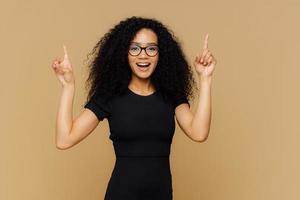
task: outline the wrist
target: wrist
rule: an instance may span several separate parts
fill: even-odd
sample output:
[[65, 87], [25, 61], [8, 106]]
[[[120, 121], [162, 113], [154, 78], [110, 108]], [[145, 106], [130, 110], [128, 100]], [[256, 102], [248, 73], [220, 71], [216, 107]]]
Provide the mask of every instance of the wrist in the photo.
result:
[[74, 90], [75, 88], [75, 83], [71, 83], [73, 84], [67, 84], [63, 85], [63, 89], [66, 90]]
[[212, 76], [205, 76], [201, 75], [199, 76], [200, 82], [211, 82], [212, 80]]

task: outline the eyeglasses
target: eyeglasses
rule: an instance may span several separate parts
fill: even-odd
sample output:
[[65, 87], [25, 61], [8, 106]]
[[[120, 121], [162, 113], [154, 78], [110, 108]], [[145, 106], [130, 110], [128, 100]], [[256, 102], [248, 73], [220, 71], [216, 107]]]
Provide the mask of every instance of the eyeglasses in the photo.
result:
[[130, 45], [129, 49], [129, 53], [133, 56], [138, 56], [144, 48], [146, 53], [146, 54], [151, 57], [156, 56], [158, 52], [159, 49], [157, 45], [151, 45], [144, 47], [142, 47], [136, 44], [131, 44], [133, 45]]

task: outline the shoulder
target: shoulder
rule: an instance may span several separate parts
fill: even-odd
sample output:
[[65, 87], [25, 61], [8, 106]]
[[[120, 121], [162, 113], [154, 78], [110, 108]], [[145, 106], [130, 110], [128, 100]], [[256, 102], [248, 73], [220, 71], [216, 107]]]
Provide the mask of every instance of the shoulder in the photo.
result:
[[101, 121], [105, 118], [106, 118], [110, 115], [111, 109], [110, 102], [107, 98], [103, 98], [105, 97], [100, 95], [96, 93], [94, 94], [93, 94], [89, 100], [85, 103], [84, 108], [86, 108], [90, 110], [95, 113], [95, 114], [100, 121]]
[[172, 98], [173, 107], [174, 109], [181, 104], [186, 103], [189, 105], [190, 108], [190, 104], [188, 99], [186, 95], [184, 94], [180, 94], [178, 95], [174, 95], [173, 100]]

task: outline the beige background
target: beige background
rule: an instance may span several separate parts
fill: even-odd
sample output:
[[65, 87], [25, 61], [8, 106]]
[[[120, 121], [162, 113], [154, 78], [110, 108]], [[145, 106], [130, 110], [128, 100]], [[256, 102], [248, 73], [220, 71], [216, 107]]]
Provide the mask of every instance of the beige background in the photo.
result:
[[[32, 200], [36, 199], [51, 200], [91, 200], [102, 199], [114, 164], [113, 146], [110, 140], [107, 120], [100, 124], [92, 134], [80, 143], [69, 150], [63, 151], [56, 149], [54, 141], [55, 120], [61, 88], [50, 66], [54, 57], [63, 55], [62, 44], [66, 44], [74, 67], [76, 78], [76, 93], [74, 101], [74, 116], [80, 114], [87, 93], [84, 89], [84, 82], [87, 77], [87, 69], [83, 62], [94, 45], [106, 31], [122, 19], [133, 15], [157, 18], [170, 27], [181, 41], [184, 50], [190, 63], [202, 47], [205, 32], [210, 33], [209, 48], [218, 60], [212, 85], [213, 109], [212, 125], [209, 139], [204, 143], [196, 143], [184, 135], [177, 125], [171, 152], [171, 159], [174, 193], [174, 200], [298, 200], [300, 196], [299, 188], [300, 180], [300, 152], [299, 104], [299, 64], [298, 55], [300, 51], [299, 36], [300, 1], [285, 0], [217, 1], [150, 1], [71, 1], [51, 0], [45, 1], [33, 0], [23, 1], [12, 0], [0, 2], [1, 42], [1, 127], [0, 150], [1, 154], [0, 177], [0, 200]], [[197, 99], [191, 104], [194, 111]]]

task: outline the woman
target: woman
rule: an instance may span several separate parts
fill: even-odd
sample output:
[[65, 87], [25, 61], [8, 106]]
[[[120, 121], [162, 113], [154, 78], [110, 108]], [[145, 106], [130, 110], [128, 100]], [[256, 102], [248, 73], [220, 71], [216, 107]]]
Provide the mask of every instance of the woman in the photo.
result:
[[89, 65], [90, 69], [88, 80], [90, 87], [87, 101], [81, 114], [73, 122], [72, 113], [72, 105], [75, 87], [75, 81], [72, 67], [65, 45], [64, 49], [64, 59], [55, 59], [52, 66], [63, 88], [57, 117], [56, 144], [59, 149], [67, 149], [78, 143], [90, 134], [103, 119], [108, 118], [110, 133], [109, 137], [113, 142], [116, 158], [116, 162], [106, 189], [105, 200], [171, 200], [173, 195], [172, 182], [169, 159], [170, 149], [175, 128], [174, 114], [181, 129], [193, 141], [202, 142], [206, 140], [209, 132], [211, 113], [211, 102], [210, 93], [212, 74], [216, 61], [208, 48], [208, 34], [205, 38], [203, 52], [197, 55], [193, 63], [201, 84], [198, 107], [195, 114], [191, 112], [188, 97], [193, 96], [192, 90], [195, 83], [192, 72], [179, 44], [171, 30], [157, 20], [133, 16], [119, 23], [101, 38], [92, 51], [93, 58]]

